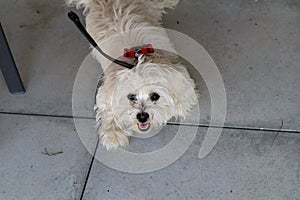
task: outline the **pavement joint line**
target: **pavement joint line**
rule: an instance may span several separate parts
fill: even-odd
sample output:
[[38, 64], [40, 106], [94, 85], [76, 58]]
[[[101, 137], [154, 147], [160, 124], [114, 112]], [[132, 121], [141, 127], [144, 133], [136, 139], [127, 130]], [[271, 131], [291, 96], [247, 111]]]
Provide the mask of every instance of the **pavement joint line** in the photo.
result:
[[88, 171], [86, 177], [82, 190], [80, 197], [80, 200], [82, 200], [83, 199], [87, 184], [88, 184], [88, 182], [90, 175], [93, 165], [95, 158], [99, 143], [99, 139], [98, 138], [96, 145], [96, 146], [93, 153], [91, 162], [90, 163]]
[[202, 124], [184, 123], [179, 123], [169, 122], [166, 124], [171, 125], [175, 125], [192, 126], [197, 127], [214, 128], [232, 129], [241, 130], [258, 131], [274, 132], [278, 132], [295, 133], [300, 133], [300, 130], [289, 129], [285, 129], [267, 128], [254, 127], [240, 126], [231, 126], [223, 125], [225, 126], [216, 125]]
[[[256, 131], [275, 132], [294, 133], [300, 134], [300, 130], [294, 129], [285, 129], [267, 128], [257, 127], [237, 126], [232, 126], [226, 125], [222, 126], [218, 125], [202, 124], [192, 123], [183, 123], [171, 122], [167, 122], [167, 125], [177, 125], [197, 127], [212, 128], [221, 128], [226, 129], [241, 130]], [[86, 119], [95, 120], [95, 118], [91, 117], [74, 116], [64, 115], [51, 115], [43, 114], [27, 113], [7, 112], [0, 111], [0, 114], [13, 115], [33, 116], [40, 117], [50, 117], [59, 118], [78, 119]]]

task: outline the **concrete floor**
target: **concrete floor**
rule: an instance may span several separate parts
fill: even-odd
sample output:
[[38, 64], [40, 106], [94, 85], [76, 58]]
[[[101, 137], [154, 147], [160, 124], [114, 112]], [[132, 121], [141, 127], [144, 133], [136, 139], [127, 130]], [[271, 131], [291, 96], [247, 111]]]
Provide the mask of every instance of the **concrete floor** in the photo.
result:
[[[72, 118], [72, 91], [75, 77], [81, 63], [90, 51], [89, 46], [85, 40], [66, 17], [67, 9], [63, 5], [63, 1], [37, 0], [22, 0], [0, 2], [0, 18], [25, 85], [27, 91], [25, 95], [17, 96], [10, 95], [1, 76], [0, 77], [0, 199], [51, 199], [103, 199], [107, 200], [132, 199], [259, 199], [300, 199], [300, 80], [300, 4], [298, 0], [276, 0], [272, 1], [258, 0], [192, 0], [182, 1], [176, 9], [165, 16], [165, 26], [186, 34], [198, 41], [209, 53], [219, 68], [225, 85], [227, 96], [227, 116], [225, 125], [233, 128], [224, 129], [220, 139], [211, 153], [203, 160], [197, 156], [207, 128], [189, 127], [186, 132], [197, 131], [196, 139], [182, 157], [166, 168], [153, 172], [141, 174], [132, 174], [111, 169], [92, 157], [88, 152], [95, 152], [97, 142], [93, 137], [88, 139], [89, 149], [85, 148]], [[153, 138], [132, 140], [132, 149], [136, 150], [146, 145], [149, 151], [168, 143], [173, 137], [177, 127], [169, 125]], [[210, 118], [210, 101], [207, 89], [203, 85], [200, 103], [201, 116], [200, 122], [206, 124]], [[78, 116], [84, 123], [83, 127], [86, 132], [93, 133], [91, 114], [92, 102], [89, 102]], [[275, 131], [255, 131], [256, 128], [271, 128]], [[280, 132], [276, 129], [294, 130], [295, 133]]]

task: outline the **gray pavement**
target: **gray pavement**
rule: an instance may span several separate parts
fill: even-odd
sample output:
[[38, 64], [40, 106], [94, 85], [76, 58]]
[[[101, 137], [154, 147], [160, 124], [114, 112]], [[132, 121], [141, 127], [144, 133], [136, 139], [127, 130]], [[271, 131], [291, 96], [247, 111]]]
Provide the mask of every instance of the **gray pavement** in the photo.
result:
[[[26, 89], [26, 94], [13, 96], [8, 93], [4, 80], [0, 75], [0, 200], [79, 199], [93, 200], [174, 199], [248, 199], [293, 200], [300, 199], [300, 80], [300, 4], [298, 0], [231, 0], [227, 1], [215, 0], [183, 0], [175, 10], [169, 12], [165, 17], [165, 27], [187, 34], [201, 44], [214, 60], [223, 78], [227, 96], [227, 115], [225, 125], [233, 128], [224, 128], [220, 138], [212, 152], [203, 159], [198, 159], [198, 153], [207, 129], [195, 127], [185, 127], [186, 134], [196, 131], [197, 135], [189, 149], [177, 160], [166, 168], [148, 173], [134, 174], [115, 170], [92, 158], [97, 142], [93, 122], [93, 99], [83, 98], [77, 101], [76, 124], [72, 118], [72, 95], [75, 78], [80, 66], [90, 51], [88, 44], [67, 18], [63, 1], [37, 0], [24, 0], [14, 1], [2, 0], [0, 4], [0, 20], [5, 31]], [[172, 140], [178, 130], [178, 126], [168, 125], [163, 128], [159, 134], [147, 139], [131, 138], [131, 146], [124, 149], [134, 152], [148, 152], [164, 146]], [[201, 111], [200, 123], [207, 125], [210, 119], [210, 98], [206, 85], [199, 74], [193, 74], [201, 93], [199, 106]], [[95, 66], [87, 74], [95, 74], [98, 67], [92, 58], [88, 57], [85, 61], [88, 65]], [[274, 131], [257, 131], [250, 129], [270, 128]], [[296, 132], [294, 133], [278, 132], [279, 128]], [[102, 153], [100, 145], [96, 155]], [[97, 87], [89, 84], [87, 87]]]

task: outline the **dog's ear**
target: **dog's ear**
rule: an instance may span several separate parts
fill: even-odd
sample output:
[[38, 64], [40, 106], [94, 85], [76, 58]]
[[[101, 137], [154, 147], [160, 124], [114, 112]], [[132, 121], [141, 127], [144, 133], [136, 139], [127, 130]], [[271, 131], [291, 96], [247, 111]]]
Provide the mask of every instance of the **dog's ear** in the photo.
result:
[[175, 96], [175, 101], [176, 105], [177, 115], [178, 116], [185, 118], [190, 111], [192, 110], [193, 106], [197, 104], [198, 100], [198, 94], [196, 90], [195, 82], [194, 81], [190, 76], [188, 72], [185, 67], [179, 65], [174, 68], [173, 67], [172, 74], [169, 78], [169, 87], [174, 94]]

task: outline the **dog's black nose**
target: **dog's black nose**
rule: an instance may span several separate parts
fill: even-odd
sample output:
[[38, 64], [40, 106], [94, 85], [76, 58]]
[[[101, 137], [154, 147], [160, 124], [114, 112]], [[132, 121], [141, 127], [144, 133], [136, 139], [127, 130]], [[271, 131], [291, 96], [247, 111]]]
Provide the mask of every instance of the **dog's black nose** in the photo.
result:
[[142, 113], [138, 113], [137, 116], [136, 116], [139, 122], [144, 123], [148, 120], [149, 116], [149, 114], [145, 112], [140, 112]]

